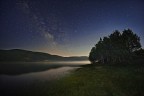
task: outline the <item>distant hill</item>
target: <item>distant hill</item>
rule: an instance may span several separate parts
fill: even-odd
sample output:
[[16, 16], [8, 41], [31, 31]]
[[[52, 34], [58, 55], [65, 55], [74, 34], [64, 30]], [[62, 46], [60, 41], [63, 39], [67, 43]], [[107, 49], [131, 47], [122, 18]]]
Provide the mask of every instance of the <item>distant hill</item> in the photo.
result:
[[0, 50], [0, 62], [10, 62], [14, 61], [12, 62], [19, 61], [26, 61], [24, 62], [33, 61], [74, 61], [78, 60], [76, 61], [88, 60], [88, 57], [84, 56], [79, 57], [75, 56], [71, 57], [64, 57], [56, 55], [52, 55], [47, 53], [37, 52], [30, 51], [26, 50], [18, 49], [13, 49], [11, 50]]

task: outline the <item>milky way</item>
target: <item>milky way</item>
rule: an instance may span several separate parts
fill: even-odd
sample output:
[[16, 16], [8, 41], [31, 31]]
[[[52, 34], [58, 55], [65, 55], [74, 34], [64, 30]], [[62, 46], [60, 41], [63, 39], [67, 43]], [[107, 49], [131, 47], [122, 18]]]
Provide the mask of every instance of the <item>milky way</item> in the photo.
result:
[[10, 49], [17, 48], [45, 52], [65, 56], [79, 56], [84, 55], [88, 56], [90, 50], [92, 46], [96, 44], [100, 37], [106, 36], [110, 34], [115, 30], [119, 30], [121, 31], [128, 28], [132, 29], [141, 39], [142, 46], [144, 46], [144, 32], [143, 34], [144, 26], [143, 28], [144, 22], [144, 1], [142, 0], [0, 0], [0, 30], [1, 28], [0, 35], [0, 49]]

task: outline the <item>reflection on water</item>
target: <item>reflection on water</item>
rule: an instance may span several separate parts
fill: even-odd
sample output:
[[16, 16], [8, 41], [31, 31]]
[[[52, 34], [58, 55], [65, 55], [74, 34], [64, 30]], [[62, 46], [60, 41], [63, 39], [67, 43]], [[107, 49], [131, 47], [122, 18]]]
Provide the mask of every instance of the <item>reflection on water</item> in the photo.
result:
[[[81, 67], [78, 66], [86, 64], [90, 64], [89, 61], [54, 61], [47, 61], [45, 62], [19, 62], [15, 63], [15, 62], [8, 64], [10, 63], [1, 64], [1, 67], [9, 72], [14, 72], [12, 71], [19, 70], [15, 72], [21, 72], [24, 74], [18, 75], [0, 75], [0, 90], [5, 90], [10, 89], [8, 90], [19, 88], [21, 87], [22, 88], [31, 84], [39, 82], [51, 81], [56, 80], [68, 74], [73, 70], [74, 70]], [[8, 71], [9, 70], [11, 71]]]
[[38, 72], [29, 73], [20, 75], [13, 76], [3, 75], [0, 76], [2, 81], [5, 81], [2, 79], [7, 79], [11, 81], [13, 81], [13, 79], [16, 80], [25, 80], [23, 81], [29, 80], [27, 81], [34, 80], [51, 80], [56, 79], [64, 75], [69, 73], [70, 71], [81, 67], [60, 67], [55, 69], [50, 69], [46, 71]]
[[81, 67], [61, 67], [54, 69], [50, 69], [46, 71], [38, 72], [28, 73], [26, 74], [13, 76], [3, 75], [0, 76], [0, 82], [1, 88], [7, 88], [18, 87], [22, 86], [26, 84], [30, 84], [34, 82], [41, 81], [39, 82], [48, 81], [55, 80], [60, 78], [61, 77], [65, 76], [65, 75], [70, 73], [71, 71], [76, 69]]
[[67, 66], [72, 67], [76, 67], [87, 64], [91, 64], [90, 63], [89, 61], [47, 61], [43, 62], [10, 62], [0, 63], [0, 75], [16, 75], [28, 73], [34, 72], [38, 72], [48, 70], [48, 69], [62, 67]]

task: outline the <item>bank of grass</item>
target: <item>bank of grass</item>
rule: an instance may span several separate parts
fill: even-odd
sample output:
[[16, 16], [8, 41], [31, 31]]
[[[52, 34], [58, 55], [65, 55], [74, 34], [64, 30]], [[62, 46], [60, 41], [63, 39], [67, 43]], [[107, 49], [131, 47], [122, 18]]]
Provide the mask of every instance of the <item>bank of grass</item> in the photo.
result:
[[[144, 68], [136, 68], [128, 66], [122, 67], [124, 66], [119, 67], [109, 66], [98, 66], [93, 68], [89, 67], [86, 67], [79, 70], [69, 76], [64, 78], [55, 84], [48, 92], [48, 94], [51, 94], [51, 96], [144, 96]], [[56, 90], [54, 91], [51, 90]]]
[[114, 65], [103, 65], [89, 66], [91, 65], [84, 66], [81, 68], [73, 72], [69, 75], [56, 81], [50, 82], [39, 82], [31, 87], [27, 88], [25, 92], [20, 94], [26, 96], [144, 96], [144, 65], [142, 64], [129, 64], [127, 65], [116, 66]]

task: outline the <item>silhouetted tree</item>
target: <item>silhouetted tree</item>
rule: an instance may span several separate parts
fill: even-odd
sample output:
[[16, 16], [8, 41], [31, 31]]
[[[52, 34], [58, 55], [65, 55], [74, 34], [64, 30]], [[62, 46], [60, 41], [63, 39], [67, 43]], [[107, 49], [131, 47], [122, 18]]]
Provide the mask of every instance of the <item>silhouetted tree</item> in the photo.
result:
[[92, 48], [90, 53], [89, 56], [89, 60], [93, 63], [95, 63], [97, 61], [104, 63], [109, 62], [114, 62], [112, 63], [118, 62], [122, 62], [130, 59], [132, 55], [133, 52], [141, 48], [140, 39], [137, 35], [132, 32], [133, 31], [129, 29], [122, 31], [122, 35], [118, 30], [115, 31], [107, 37], [101, 38], [100, 39], [96, 45]]
[[122, 38], [124, 43], [125, 48], [131, 53], [141, 48], [140, 39], [140, 37], [139, 37], [135, 34], [131, 31], [133, 30], [127, 29], [129, 30], [124, 30], [122, 34]]

